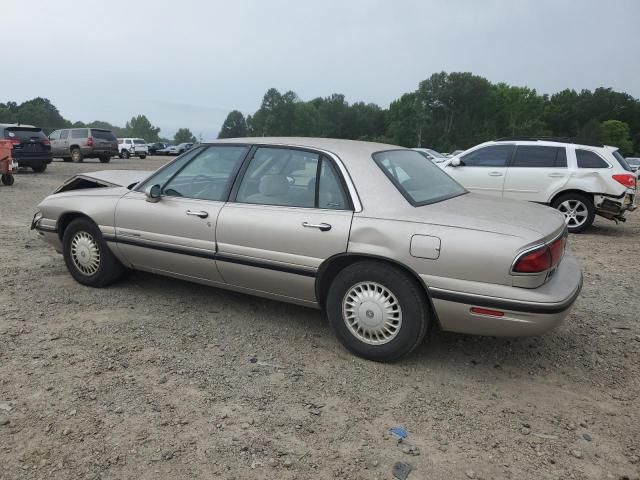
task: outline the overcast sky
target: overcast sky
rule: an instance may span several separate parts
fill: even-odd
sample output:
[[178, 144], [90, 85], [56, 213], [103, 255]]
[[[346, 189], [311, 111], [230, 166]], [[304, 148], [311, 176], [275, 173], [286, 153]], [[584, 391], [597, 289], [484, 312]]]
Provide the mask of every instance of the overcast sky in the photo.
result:
[[552, 93], [565, 88], [579, 89], [606, 86], [640, 97], [640, 0], [301, 0], [82, 0], [2, 0], [0, 8], [1, 29], [4, 46], [0, 55], [0, 102], [28, 100], [39, 95], [50, 99], [67, 119], [89, 121], [100, 119], [122, 126], [132, 115], [143, 113], [169, 137], [183, 125], [206, 139], [214, 139], [227, 113], [233, 109], [254, 113], [268, 87], [295, 91], [303, 100], [343, 92], [349, 101], [374, 102], [384, 107], [436, 71], [469, 71], [494, 81], [535, 88], [541, 93]]

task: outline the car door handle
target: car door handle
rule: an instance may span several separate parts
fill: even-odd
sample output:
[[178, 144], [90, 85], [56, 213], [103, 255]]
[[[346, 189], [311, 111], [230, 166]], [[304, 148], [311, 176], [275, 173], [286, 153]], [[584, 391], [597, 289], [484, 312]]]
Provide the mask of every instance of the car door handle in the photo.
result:
[[209, 214], [205, 211], [197, 211], [187, 210], [186, 213], [187, 215], [196, 216], [200, 218], [207, 218]]
[[560, 178], [565, 176], [564, 174], [560, 173], [551, 173], [547, 176], [554, 178]]
[[306, 222], [302, 222], [302, 226], [306, 228], [315, 228], [320, 230], [321, 231], [327, 231], [331, 229], [333, 227], [329, 224], [325, 223], [315, 224], [309, 223], [305, 221]]
[[493, 172], [489, 172], [488, 176], [503, 176], [503, 173], [502, 172], [494, 171]]

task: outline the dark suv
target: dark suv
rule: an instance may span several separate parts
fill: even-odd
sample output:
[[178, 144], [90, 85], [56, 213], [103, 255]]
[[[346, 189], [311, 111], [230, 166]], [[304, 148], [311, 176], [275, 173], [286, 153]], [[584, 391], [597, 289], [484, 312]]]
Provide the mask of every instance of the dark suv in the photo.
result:
[[13, 143], [12, 156], [19, 167], [30, 167], [36, 172], [44, 172], [49, 164], [52, 160], [51, 145], [49, 140], [41, 128], [27, 125], [11, 124], [0, 124], [0, 139], [9, 140]]
[[82, 162], [84, 158], [97, 158], [103, 163], [108, 163], [112, 157], [118, 155], [118, 141], [114, 135], [110, 130], [94, 128], [71, 128], [53, 131], [50, 135], [52, 153], [54, 157], [61, 158], [65, 161]]

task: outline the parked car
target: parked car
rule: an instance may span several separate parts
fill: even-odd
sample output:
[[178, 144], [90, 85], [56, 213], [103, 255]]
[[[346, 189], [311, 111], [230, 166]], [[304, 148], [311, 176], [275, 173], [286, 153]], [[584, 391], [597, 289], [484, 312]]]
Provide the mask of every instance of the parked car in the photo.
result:
[[625, 160], [633, 172], [634, 172], [638, 173], [640, 169], [640, 158], [634, 157], [627, 157]]
[[582, 287], [582, 274], [576, 259], [564, 249], [567, 238], [564, 217], [556, 211], [533, 203], [502, 201], [470, 192], [417, 152], [390, 145], [343, 140], [302, 138], [258, 138], [221, 141], [200, 145], [154, 172], [128, 171], [86, 172], [71, 178], [38, 205], [31, 226], [62, 255], [70, 273], [82, 285], [103, 287], [119, 279], [127, 269], [148, 271], [269, 298], [324, 309], [339, 340], [355, 354], [377, 361], [393, 360], [413, 350], [436, 323], [445, 330], [484, 335], [538, 335], [564, 320]]
[[169, 155], [169, 149], [170, 149], [175, 146], [168, 144], [167, 143], [166, 147], [158, 150], [156, 152], [157, 155], [165, 155], [165, 156]]
[[95, 128], [72, 128], [66, 129], [56, 130], [49, 135], [52, 153], [54, 158], [61, 158], [65, 161], [81, 162], [87, 158], [97, 158], [103, 163], [108, 163], [112, 157], [118, 155], [118, 150], [117, 139], [110, 130]]
[[165, 143], [158, 142], [154, 142], [154, 143], [147, 144], [148, 149], [148, 153], [151, 155], [155, 155], [160, 151], [166, 149], [169, 145]]
[[435, 163], [439, 163], [445, 161], [446, 157], [442, 154], [434, 150], [426, 148], [419, 147], [411, 149], [418, 152], [426, 158], [430, 160]]
[[616, 148], [597, 144], [576, 144], [566, 139], [515, 137], [483, 143], [440, 165], [445, 171], [469, 190], [506, 199], [524, 200], [549, 205], [561, 212], [565, 217], [569, 232], [578, 233], [587, 229], [594, 222], [595, 214], [614, 221], [625, 221], [625, 212], [635, 210], [636, 176]]
[[11, 141], [12, 147], [11, 155], [14, 163], [17, 163], [19, 167], [29, 167], [35, 172], [41, 173], [45, 171], [48, 164], [52, 162], [51, 143], [41, 128], [29, 125], [11, 124], [0, 124], [0, 139]]
[[146, 141], [140, 138], [118, 138], [117, 141], [118, 141], [119, 157], [122, 158], [127, 159], [133, 156], [137, 156], [141, 159], [145, 159], [149, 152]]
[[166, 154], [169, 155], [180, 155], [192, 148], [194, 144], [192, 143], [180, 143], [180, 144], [173, 146], [169, 146], [166, 150]]

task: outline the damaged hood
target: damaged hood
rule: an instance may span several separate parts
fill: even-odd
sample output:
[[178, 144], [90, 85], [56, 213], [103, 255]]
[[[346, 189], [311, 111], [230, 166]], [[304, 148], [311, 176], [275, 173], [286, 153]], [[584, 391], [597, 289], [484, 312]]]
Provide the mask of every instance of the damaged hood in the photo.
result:
[[107, 170], [84, 173], [73, 176], [63, 183], [54, 193], [59, 193], [72, 190], [103, 187], [129, 187], [148, 177], [154, 171], [136, 170]]

